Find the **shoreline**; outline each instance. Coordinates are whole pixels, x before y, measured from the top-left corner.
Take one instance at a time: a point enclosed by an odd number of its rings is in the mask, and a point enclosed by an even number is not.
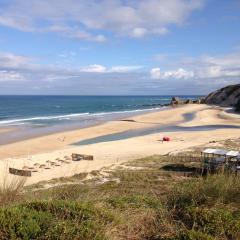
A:
[[[76,121],[71,123],[67,122],[61,124],[57,124],[52,126],[40,127],[28,127],[20,125],[13,128],[9,128],[6,126],[0,127],[0,146],[19,142],[36,138],[43,137],[49,135],[61,133],[74,131],[86,128],[97,126],[104,124],[108,122],[116,121],[120,121],[126,118],[134,117],[164,110],[170,108],[169,104],[168,106],[162,106],[158,108],[145,109],[141,110],[126,111],[118,112],[106,112],[102,114],[106,117],[102,119],[93,119],[85,120],[78,122]],[[100,114],[92,114],[95,115],[102,115]]]
[[[203,144],[207,144],[211,141],[218,140],[223,140],[229,138],[236,138],[240,136],[240,118],[235,118],[219,107],[204,105],[185,105],[178,107],[139,115],[131,118],[133,121],[112,121],[99,125],[71,131],[52,134],[15,143],[0,146],[1,166],[3,172],[5,164],[14,167],[21,168],[25,165],[35,164],[33,163],[44,164],[47,160],[51,161],[65,156],[69,156],[73,153],[89,154],[94,156],[94,161],[83,161],[66,164],[46,170],[46,169],[33,173],[33,176],[27,179],[26,185],[30,185],[42,181],[46,181],[54,178],[71,176],[81,172],[89,172],[94,170],[98,170],[106,166],[117,165],[126,161],[157,154],[167,154],[170,152],[176,152]],[[91,144],[81,145],[73,145],[79,141],[99,137],[111,134],[118,134],[122,132],[133,131],[142,131],[166,124],[170,126],[177,126],[181,130],[167,129],[164,130],[158,129],[145,135],[134,136],[130,138],[119,139],[111,141],[103,141]],[[164,135],[170,136],[172,140],[170,142],[162,144],[161,139]],[[198,128],[210,126],[214,124],[217,128],[210,130],[203,129],[199,130]],[[194,131],[188,131],[192,127],[199,127]],[[191,117],[186,119],[186,116],[196,113]],[[10,175],[10,180],[15,175]],[[224,116],[220,115],[224,112]]]

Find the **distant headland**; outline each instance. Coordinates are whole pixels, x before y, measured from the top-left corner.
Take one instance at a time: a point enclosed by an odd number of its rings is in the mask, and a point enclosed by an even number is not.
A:
[[[236,84],[234,85],[230,85],[210,93],[205,97],[200,98],[195,100],[189,100],[191,99],[184,100],[184,101],[177,97],[173,97],[171,103],[172,106],[177,105],[193,103],[200,104],[218,105],[224,107],[233,107],[236,112],[240,112],[240,84]]]

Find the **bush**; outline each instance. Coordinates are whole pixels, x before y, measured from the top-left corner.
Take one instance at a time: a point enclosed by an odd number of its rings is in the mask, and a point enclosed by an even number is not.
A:
[[[0,209],[0,239],[34,239],[38,238],[46,233],[49,226],[51,226],[51,221],[52,219],[50,214],[46,212],[39,212],[35,210],[30,210],[23,206],[13,207],[6,209]]]
[[[112,216],[105,211],[100,211],[89,204],[72,202],[56,201],[51,202],[34,202],[0,209],[0,239],[75,239],[105,239],[103,228],[113,221]]]
[[[235,204],[239,206],[240,202],[240,177],[233,175],[224,175],[221,174],[217,175],[212,175],[205,178],[201,178],[193,179],[190,181],[188,180],[177,185],[172,192],[168,196],[168,201],[167,205],[171,208],[183,208],[191,206],[207,205],[209,206],[217,204],[226,204],[230,203]]]
[[[111,207],[116,208],[124,209],[129,208],[151,208],[156,210],[162,207],[162,205],[158,198],[152,196],[136,195],[124,195],[126,196],[113,197],[108,199],[107,202]]]
[[[211,208],[197,207],[193,207],[195,208],[190,208],[182,213],[182,221],[187,228],[188,229],[207,235],[225,239],[236,239],[236,237],[240,232],[240,215],[234,214],[230,211],[225,208],[217,207]]]

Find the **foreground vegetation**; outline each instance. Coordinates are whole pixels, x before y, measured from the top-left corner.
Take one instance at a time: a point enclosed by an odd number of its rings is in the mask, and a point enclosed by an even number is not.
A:
[[[169,157],[155,156],[128,163],[118,169],[92,172],[90,181],[85,179],[86,175],[80,174],[71,178],[54,180],[55,186],[47,189],[42,189],[43,184],[36,185],[30,189],[25,189],[24,193],[20,194],[13,191],[1,193],[0,226],[0,239],[90,239],[124,239],[175,240],[179,239],[186,240],[240,239],[240,176],[219,174],[206,177],[195,176],[190,178],[185,176],[197,170],[197,166],[193,163],[178,162],[169,163]]]

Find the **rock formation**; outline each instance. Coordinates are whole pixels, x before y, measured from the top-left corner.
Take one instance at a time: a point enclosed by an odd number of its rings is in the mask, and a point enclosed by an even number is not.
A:
[[[220,89],[216,91],[211,93],[207,96],[206,95],[205,102],[207,104],[213,104],[225,107],[232,107],[236,108],[236,111],[240,111],[240,84],[235,84],[237,85],[230,85],[226,87]]]

